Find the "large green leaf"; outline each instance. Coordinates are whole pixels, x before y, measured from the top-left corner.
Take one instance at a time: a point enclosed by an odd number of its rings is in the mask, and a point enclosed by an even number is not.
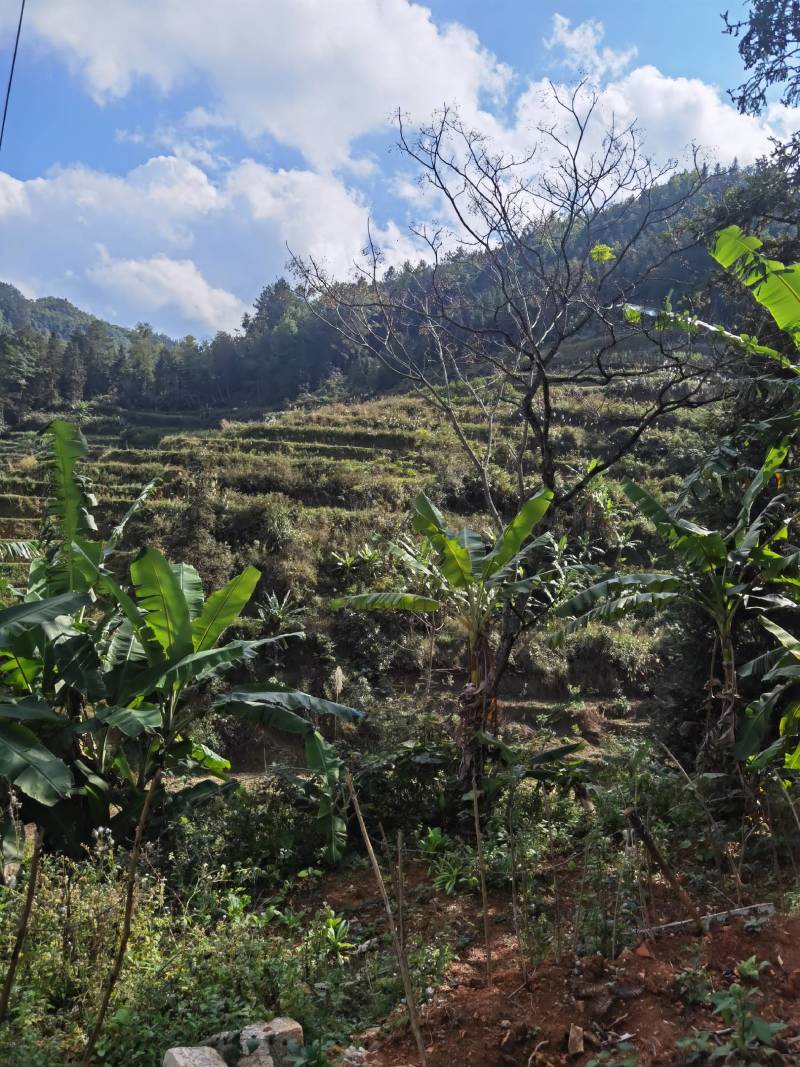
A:
[[[187,606],[190,620],[196,620],[203,608],[204,596],[202,581],[196,568],[189,563],[171,563],[170,567],[175,576]]]
[[[22,541],[0,541],[0,561],[29,562],[42,556],[42,545],[40,541],[34,540]]]
[[[581,616],[603,602],[634,593],[677,592],[681,586],[681,579],[675,575],[653,572],[626,574],[612,577],[591,586],[581,591],[555,609],[555,614],[559,617]]]
[[[424,596],[402,591],[376,591],[339,598],[333,601],[331,606],[334,610],[344,608],[348,608],[355,611],[383,610],[424,613],[434,612],[442,606],[440,601]]]
[[[439,534],[450,537],[450,532],[441,513],[423,492],[415,498],[412,523],[415,530],[428,536]]]
[[[222,588],[211,594],[198,615],[192,622],[192,633],[194,650],[198,652],[212,648],[226,628],[236,621],[253,594],[261,576],[261,571],[249,565],[245,570],[231,580]]]
[[[131,596],[120,585],[112,575],[103,571],[100,577],[100,586],[113,597],[129,626],[141,650],[152,666],[164,659],[163,650],[148,623],[146,614],[141,611]],[[115,655],[116,662],[120,662],[124,659],[138,658],[135,647],[127,642],[127,637],[124,632],[120,637],[121,644]]]
[[[356,709],[281,686],[261,687],[251,690],[245,689],[235,690],[217,699],[214,705],[218,709],[228,711],[241,717],[291,733],[305,733],[314,727],[301,717],[298,713],[329,714],[352,721],[362,718],[364,713]]]
[[[54,622],[60,616],[71,616],[91,602],[89,595],[81,592],[67,592],[41,600],[25,602],[0,610],[0,647],[6,647],[18,636],[35,627]]]
[[[534,528],[541,520],[552,502],[553,492],[548,489],[544,489],[524,503],[515,517],[506,527],[492,550],[484,559],[481,565],[481,572],[484,577],[489,577],[506,565],[510,560],[516,556]]]
[[[753,503],[770,482],[785,460],[789,450],[790,442],[789,438],[784,438],[781,442],[769,448],[762,465],[745,492],[742,499],[737,527],[741,528],[745,526],[748,520]]]
[[[136,737],[146,730],[151,730],[160,728],[162,724],[162,715],[161,708],[155,705],[140,704],[135,708],[118,706],[95,708],[95,718],[105,725],[119,730],[128,737]]]
[[[677,593],[669,591],[649,592],[633,591],[602,601],[579,617],[570,621],[554,640],[560,641],[566,636],[594,622],[610,623],[635,612],[659,609],[676,599]]]
[[[343,854],[347,844],[347,824],[337,809],[336,801],[339,788],[342,762],[332,745],[328,743],[318,731],[314,730],[306,734],[304,745],[307,765],[321,780],[322,793],[317,818],[321,830],[327,842],[327,853],[329,858],[335,862],[339,860]]]
[[[778,624],[766,617],[760,616],[759,621],[779,642],[782,647],[796,660],[800,660],[800,641]]]
[[[67,765],[42,745],[30,729],[16,723],[0,722],[0,776],[6,777],[14,785],[31,798],[47,806],[52,806],[68,796],[74,782]]]
[[[142,551],[131,564],[130,570],[137,600],[146,617],[147,624],[158,642],[171,660],[187,656],[193,651],[192,632],[189,608],[176,575],[162,554],[155,549],[147,548]]]
[[[128,704],[138,697],[146,697],[155,690],[165,690],[204,680],[231,664],[252,658],[259,647],[281,641],[298,634],[288,634],[251,641],[233,642],[221,647],[190,654],[174,662],[167,662],[135,672],[127,672],[120,682],[115,695],[120,704]]]
[[[223,779],[231,767],[230,761],[212,750],[208,746],[194,742],[189,757],[193,770],[201,771]]]
[[[438,564],[443,575],[450,586],[455,589],[460,589],[474,582],[476,577],[473,567],[473,558],[468,547],[461,543],[457,537],[449,537],[441,535],[432,535],[431,539],[439,554]]]
[[[757,238],[745,235],[738,226],[732,225],[718,232],[710,254],[725,268],[733,271],[752,292],[756,300],[770,312],[779,328],[792,335],[796,343],[800,345],[800,264],[786,266],[781,262],[766,258],[758,251],[763,243]]]
[[[47,702],[34,698],[30,698],[14,702],[8,702],[0,703],[0,720],[4,720],[36,722],[46,722],[60,724],[64,724],[65,719],[53,710]]]
[[[130,521],[144,506],[151,495],[161,485],[161,480],[157,477],[147,484],[130,506],[121,520],[113,529],[110,537],[105,545],[103,554],[104,558],[108,557],[124,534],[125,529]]]
[[[718,532],[700,526],[688,520],[671,514],[649,493],[641,487],[632,482],[626,482],[623,487],[626,494],[637,507],[639,511],[653,522],[662,540],[679,554],[692,566],[713,566],[724,562],[727,551],[724,540]]]
[[[0,672],[2,684],[12,689],[29,693],[34,690],[34,684],[43,672],[44,664],[39,654],[28,655],[20,650],[24,639],[19,637],[11,647],[0,651]]]
[[[43,629],[47,639],[47,649],[57,673],[57,680],[87,697],[91,701],[102,699],[106,695],[101,673],[102,666],[95,643],[90,634],[73,629],[59,632],[54,630],[53,624],[45,624]]]
[[[52,453],[51,470],[52,494],[48,501],[45,514],[52,531],[59,543],[59,550],[50,558],[47,569],[51,578],[51,591],[86,589],[90,584],[72,545],[96,531],[97,527],[90,510],[97,502],[87,488],[84,481],[76,471],[76,465],[88,457],[88,445],[80,429],[68,422],[56,418],[47,427],[43,433],[49,438]]]

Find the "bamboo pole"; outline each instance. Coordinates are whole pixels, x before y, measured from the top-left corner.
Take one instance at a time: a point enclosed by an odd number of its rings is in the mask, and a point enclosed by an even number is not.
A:
[[[482,905],[482,912],[486,959],[486,974],[485,979],[487,988],[491,985],[492,967],[488,909],[488,900],[486,886],[486,876],[481,834],[477,784],[476,778],[473,774],[472,786],[473,808],[477,853],[479,868]]]
[[[397,959],[409,1014],[410,1025],[418,1048],[421,1067],[428,1067],[427,1055],[417,1013],[414,991],[405,953],[400,941],[384,879],[377,860],[371,840],[364,821],[350,772],[346,770],[345,780],[368,855],[385,908],[390,934]]]

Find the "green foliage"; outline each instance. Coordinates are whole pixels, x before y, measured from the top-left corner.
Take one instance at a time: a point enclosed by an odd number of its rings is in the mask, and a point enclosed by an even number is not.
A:
[[[741,1062],[765,1062],[765,1058],[774,1048],[774,1037],[786,1027],[781,1023],[768,1023],[754,1012],[754,993],[733,982],[728,989],[711,995],[714,1010],[721,1018],[724,1024],[732,1030],[730,1037],[720,1043],[713,1040],[712,1034],[706,1031],[696,1031],[694,1035],[679,1041],[678,1045],[689,1053],[689,1062],[697,1062],[697,1057],[709,1054],[710,1061]]]
[[[112,552],[123,530],[119,524],[110,543],[90,539],[96,528],[88,507],[94,503],[76,466],[86,455],[85,439],[71,425],[56,422],[49,427],[54,489],[47,511],[44,556],[32,560],[27,600],[0,612],[0,663],[8,698],[0,728],[0,771],[21,791],[31,817],[47,827],[51,842],[76,850],[93,826],[112,825],[124,835],[136,820],[146,789],[157,771],[224,778],[230,763],[190,738],[198,716],[197,687],[231,665],[252,659],[259,648],[290,635],[277,635],[216,645],[226,629],[236,622],[253,594],[261,574],[251,566],[206,600],[197,570],[186,564],[170,565],[157,549],[143,548],[130,563],[130,592],[110,568]],[[322,817],[330,829],[332,854],[339,855],[345,828],[337,803],[339,760],[304,714],[337,714],[353,720],[359,713],[282,686],[218,698],[217,705],[278,730],[303,735],[309,767],[321,784]],[[186,803],[194,803],[203,793],[184,789]],[[169,806],[163,791],[156,803],[156,810]]]
[[[678,510],[667,511],[650,493],[633,483],[625,483],[625,493],[643,516],[652,523],[672,558],[673,571],[618,574],[589,586],[556,607],[557,616],[571,619],[562,632],[561,637],[593,622],[612,622],[633,612],[660,609],[679,600],[701,610],[713,623],[723,674],[722,689],[721,730],[732,741],[734,733],[737,693],[733,633],[740,613],[793,607],[798,578],[798,551],[788,544],[788,529],[783,498],[771,494],[753,517],[753,510],[774,483],[780,484],[780,467],[787,455],[790,440],[786,439],[768,449],[764,461],[739,498],[737,516],[727,528],[709,529],[685,518]],[[738,757],[744,758],[752,753],[739,746]]]
[[[770,312],[778,327],[792,337],[796,346],[800,348],[800,263],[788,267],[778,261],[768,259],[759,253],[762,243],[757,237],[744,235],[740,227],[733,225],[718,232],[711,250],[712,256],[725,268],[730,270],[753,294],[756,300]]]
[[[412,521],[415,529],[426,539],[431,553],[415,553],[413,546],[393,543],[388,552],[410,571],[414,581],[427,587],[426,592],[378,591],[339,598],[332,603],[335,608],[347,607],[353,610],[394,610],[429,613],[443,608],[457,616],[467,635],[467,656],[472,683],[477,685],[486,677],[479,664],[480,649],[502,603],[526,585],[528,589],[545,582],[550,575],[536,575],[519,581],[531,551],[549,542],[547,538],[527,543],[532,531],[545,515],[553,497],[551,490],[543,490],[523,504],[516,516],[502,531],[489,549],[480,534],[467,528],[456,531],[447,526],[444,517],[424,493],[417,495]],[[437,591],[437,597],[425,595],[430,588]]]
[[[705,968],[686,968],[678,973],[674,979],[674,988],[678,997],[688,1006],[699,1006],[709,1003],[712,994],[713,988],[707,972]]]

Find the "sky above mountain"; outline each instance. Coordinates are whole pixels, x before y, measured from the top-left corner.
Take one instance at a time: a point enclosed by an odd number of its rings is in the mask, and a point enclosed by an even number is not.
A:
[[[405,0],[36,0],[28,4],[0,167],[0,276],[30,296],[63,295],[88,311],[126,326],[145,319],[164,332],[201,336],[236,327],[263,285],[285,271],[289,250],[318,257],[344,276],[364,243],[367,219],[390,261],[419,256],[407,226],[425,210],[411,172],[394,146],[391,116],[400,107],[412,122],[423,122],[444,103],[457,105],[464,119],[510,151],[524,151],[535,139],[547,80],[566,85],[585,75],[597,88],[604,114],[641,125],[647,151],[660,160],[685,157],[692,143],[701,145],[711,161],[749,163],[769,150],[770,136],[783,136],[800,125],[796,113],[774,104],[761,119],[738,115],[725,94],[743,75],[734,40],[724,35],[717,0],[674,0],[669,4],[607,0],[602,6],[582,0],[434,0],[425,6]],[[0,4],[0,75],[5,83],[18,13],[16,0]]]

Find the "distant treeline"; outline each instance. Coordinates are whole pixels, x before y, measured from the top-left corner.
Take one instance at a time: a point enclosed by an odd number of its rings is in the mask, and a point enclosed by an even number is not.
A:
[[[336,376],[352,394],[369,394],[391,384],[391,374],[376,360],[349,346],[339,333],[311,311],[299,289],[282,278],[264,288],[236,334],[220,332],[211,340],[199,341],[190,335],[176,342],[158,334],[145,322],[130,331],[101,321],[59,299],[28,300],[11,285],[0,284],[0,401],[4,423],[14,424],[30,412],[45,411],[103,397],[134,409],[193,410],[201,407],[279,407]],[[636,295],[641,302],[659,303],[670,293],[674,304],[703,291],[713,265],[700,242],[695,249],[652,270]],[[735,168],[717,171],[703,187],[702,199],[689,204],[685,218],[671,220],[670,226],[692,226],[696,217],[717,209],[742,174]],[[464,283],[474,294],[495,284],[479,255],[462,255],[450,261],[448,271],[463,274]],[[625,242],[636,229],[640,207],[635,202],[610,209],[607,229],[609,245]],[[404,284],[427,285],[431,270],[424,262],[390,269],[386,281],[396,293]],[[657,265],[662,256],[658,235],[638,244],[634,268],[640,271],[643,260]],[[665,198],[674,195],[676,185],[689,180],[679,175],[660,187]],[[409,340],[422,348],[426,342],[422,337]],[[724,317],[724,308],[712,309],[716,318]]]

